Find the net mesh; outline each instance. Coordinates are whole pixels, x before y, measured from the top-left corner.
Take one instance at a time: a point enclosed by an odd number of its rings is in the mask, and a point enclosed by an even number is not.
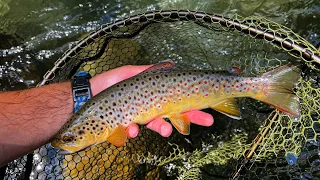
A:
[[[251,99],[240,98],[238,102],[242,113],[242,121],[232,120],[209,109],[205,110],[215,116],[215,125],[208,128],[196,126],[191,127],[192,134],[186,138],[175,131],[170,138],[162,138],[157,134],[141,127],[141,132],[138,137],[128,141],[124,147],[115,147],[107,142],[95,146],[75,154],[64,156],[57,155],[57,149],[53,149],[49,144],[40,148],[30,155],[14,161],[9,164],[6,170],[5,179],[20,179],[27,176],[31,179],[162,179],[166,178],[191,179],[233,178],[244,179],[311,179],[320,177],[320,125],[319,110],[320,106],[319,71],[320,56],[319,51],[308,42],[288,28],[276,23],[260,17],[251,17],[243,18],[239,16],[227,17],[191,11],[157,11],[137,15],[111,24],[107,24],[80,41],[60,58],[52,69],[47,72],[39,86],[51,83],[70,80],[79,70],[89,72],[92,76],[114,68],[130,64],[146,64],[155,63],[167,59],[173,59],[179,68],[221,70],[234,66],[239,66],[245,76],[255,76],[282,64],[293,63],[302,64],[303,75],[299,81],[295,92],[301,101],[301,117],[294,119],[275,110],[264,104]],[[26,165],[28,157],[33,161],[30,167]]]

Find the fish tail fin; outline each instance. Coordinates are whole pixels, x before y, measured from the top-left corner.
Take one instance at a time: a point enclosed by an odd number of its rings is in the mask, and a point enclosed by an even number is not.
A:
[[[291,115],[297,117],[300,115],[299,98],[294,94],[293,89],[299,78],[301,73],[300,69],[296,66],[290,65],[285,65],[263,74],[262,74],[261,78],[266,79],[268,85],[263,91],[263,92],[253,98],[271,105],[275,107],[279,110],[283,112]]]

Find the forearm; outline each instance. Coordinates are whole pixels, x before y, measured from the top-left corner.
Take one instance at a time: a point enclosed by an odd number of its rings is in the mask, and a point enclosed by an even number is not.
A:
[[[51,137],[58,132],[62,125],[66,123],[68,119],[73,113],[73,103],[71,87],[71,82],[66,82],[64,83],[54,84],[32,89],[20,91],[0,93],[0,167],[6,163],[27,153],[49,142]]]

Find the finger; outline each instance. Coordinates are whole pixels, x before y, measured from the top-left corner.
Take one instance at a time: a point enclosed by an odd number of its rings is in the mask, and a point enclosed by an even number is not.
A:
[[[214,119],[213,119],[212,115],[209,114],[201,111],[196,110],[192,110],[192,111],[185,112],[184,114],[188,115],[189,119],[190,117],[191,123],[192,123],[203,126],[210,126],[214,123]]]
[[[90,79],[91,89],[93,96],[97,94],[107,88],[123,80],[131,77],[143,71],[152,65],[136,66],[126,65],[128,66],[124,66],[114,69],[108,71],[97,75]]]
[[[126,129],[126,131],[128,138],[134,138],[138,135],[139,131],[139,128],[137,124],[133,124],[129,125]]]
[[[172,132],[172,128],[171,124],[165,121],[165,120],[161,118],[157,118],[155,119],[154,119],[147,124],[146,127],[158,133],[162,136],[164,137],[168,137],[170,136]]]

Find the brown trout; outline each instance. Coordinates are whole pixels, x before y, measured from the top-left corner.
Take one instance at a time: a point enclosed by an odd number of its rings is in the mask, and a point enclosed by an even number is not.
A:
[[[300,70],[296,66],[286,65],[265,73],[258,77],[247,77],[219,75],[209,70],[180,70],[173,68],[174,64],[172,61],[166,61],[155,65],[135,76],[120,82],[106,89],[91,99],[76,113],[71,118],[62,128],[55,137],[51,143],[53,147],[62,149],[61,154],[75,153],[88,147],[97,144],[107,141],[116,146],[120,146],[124,145],[127,139],[125,128],[132,123],[145,124],[156,117],[169,118],[171,122],[174,126],[181,134],[188,135],[190,130],[190,119],[182,112],[198,109],[203,109],[209,107],[235,119],[241,119],[240,112],[235,99],[237,97],[249,97],[266,103],[275,107],[281,111],[293,116],[299,116],[299,101],[297,96],[293,93],[293,89],[296,82],[300,75]]]

